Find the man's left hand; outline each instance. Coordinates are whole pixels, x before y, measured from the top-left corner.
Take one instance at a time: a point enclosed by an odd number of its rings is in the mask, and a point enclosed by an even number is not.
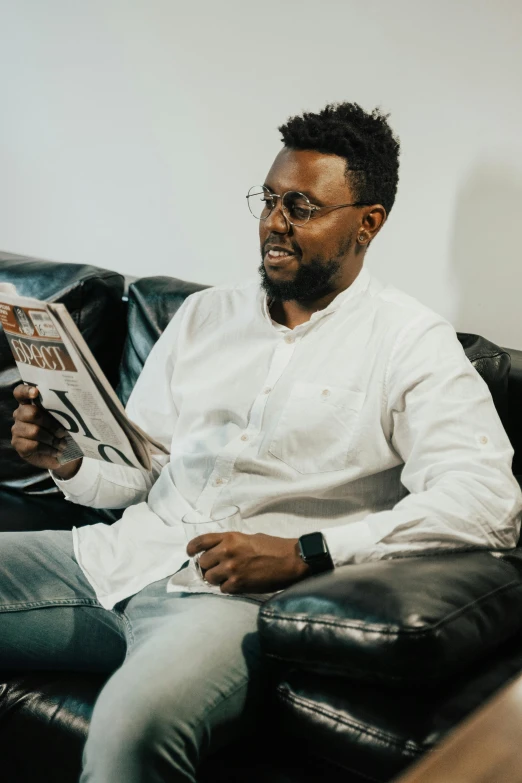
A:
[[[199,536],[190,541],[187,547],[187,554],[192,557],[200,552],[199,564],[204,573],[204,577],[210,584],[220,586],[221,592],[230,594],[272,592],[284,588],[308,576],[309,568],[299,555],[297,538],[290,539],[261,534],[247,534],[235,532],[226,532],[217,534],[210,533]]]

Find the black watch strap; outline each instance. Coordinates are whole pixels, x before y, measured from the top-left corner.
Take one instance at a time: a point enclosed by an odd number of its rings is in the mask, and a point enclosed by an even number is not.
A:
[[[298,541],[299,545],[299,553],[304,562],[309,566],[311,573],[319,573],[333,569],[334,565],[327,546],[326,540],[321,532],[314,532],[301,536]]]

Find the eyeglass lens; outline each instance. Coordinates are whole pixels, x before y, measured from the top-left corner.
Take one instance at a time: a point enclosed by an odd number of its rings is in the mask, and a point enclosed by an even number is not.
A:
[[[294,225],[303,225],[310,219],[312,212],[311,204],[306,196],[298,192],[291,191],[284,194],[282,206],[285,217]],[[262,186],[255,186],[249,190],[247,198],[250,211],[258,220],[266,220],[276,206],[278,197],[270,193],[270,191]]]

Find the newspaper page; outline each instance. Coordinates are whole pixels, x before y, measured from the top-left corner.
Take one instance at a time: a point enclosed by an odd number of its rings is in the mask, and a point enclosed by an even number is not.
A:
[[[48,303],[48,308],[57,323],[61,334],[66,336],[69,342],[73,344],[86,369],[90,374],[101,395],[112,414],[125,433],[140,462],[144,466],[150,464],[150,454],[169,454],[169,450],[160,442],[154,439],[128,418],[125,409],[104,375],[96,360],[64,305]]]
[[[80,333],[76,330],[83,345],[71,339],[63,325],[67,320],[76,328],[64,305],[48,304],[39,300],[17,295],[15,287],[10,284],[0,284],[0,321],[9,344],[22,380],[27,384],[37,386],[40,393],[39,404],[56,418],[67,432],[67,449],[57,458],[61,465],[82,456],[137,468],[151,469],[150,454],[145,435],[127,420],[134,437],[132,443],[114,414],[117,407],[120,419],[126,417],[123,407],[97,364],[94,368],[88,366],[82,356],[83,347],[95,362]],[[59,309],[60,321],[51,312],[55,308]],[[109,395],[113,410],[108,403]]]

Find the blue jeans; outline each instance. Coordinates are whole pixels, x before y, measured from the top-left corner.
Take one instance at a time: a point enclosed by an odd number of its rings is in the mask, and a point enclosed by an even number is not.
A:
[[[255,725],[255,716],[262,689],[261,660],[256,625],[259,603],[238,597],[166,592],[167,579],[154,583],[109,611],[102,608],[74,556],[71,533],[66,531],[0,533],[0,668],[103,671],[112,673],[96,701],[84,754],[81,783],[143,783],[195,783],[198,764],[206,755]]]

